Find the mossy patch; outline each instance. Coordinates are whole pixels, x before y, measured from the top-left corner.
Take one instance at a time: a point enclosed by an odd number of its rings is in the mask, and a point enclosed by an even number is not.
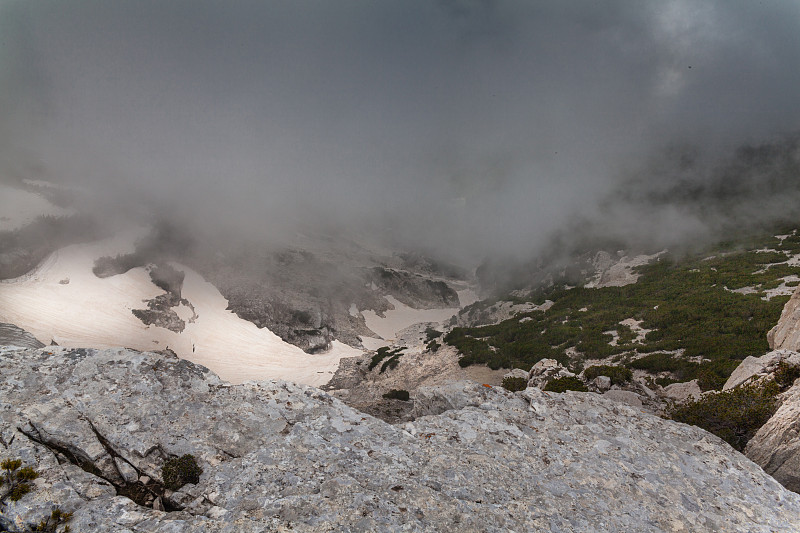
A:
[[[167,489],[173,490],[177,490],[187,483],[198,484],[200,476],[203,472],[202,468],[198,465],[194,456],[190,454],[185,455],[167,460],[162,468],[162,474],[164,485]]]

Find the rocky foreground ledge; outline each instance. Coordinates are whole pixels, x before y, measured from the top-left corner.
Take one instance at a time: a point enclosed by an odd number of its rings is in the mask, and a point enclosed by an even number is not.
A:
[[[0,348],[0,457],[18,459],[40,472],[31,492],[16,502],[6,501],[0,513],[0,530],[19,531],[43,518],[55,506],[72,513],[72,531],[159,532],[364,531],[628,531],[800,531],[800,496],[786,490],[754,464],[714,436],[696,428],[667,421],[589,393],[548,394],[532,388],[518,394],[465,382],[435,389],[420,389],[416,403],[417,419],[396,427],[354,410],[318,389],[276,381],[231,386],[204,368],[168,355],[119,350],[74,350],[54,347],[38,349]],[[188,484],[173,493],[161,485],[161,468],[170,457],[193,454],[203,471],[197,484]]]

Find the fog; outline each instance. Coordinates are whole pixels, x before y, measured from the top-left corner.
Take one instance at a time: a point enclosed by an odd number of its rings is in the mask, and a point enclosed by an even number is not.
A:
[[[784,137],[800,130],[800,4],[791,1],[753,2],[748,0],[510,1],[196,1],[6,0],[0,4],[0,175],[4,180],[42,179],[81,187],[93,194],[91,209],[111,222],[163,218],[210,235],[275,242],[313,231],[359,235],[393,245],[437,251],[444,258],[472,265],[490,255],[528,256],[542,250],[558,234],[565,238],[603,233],[637,244],[670,245],[719,233],[731,223],[775,218],[777,210],[799,205],[797,174],[774,178],[800,160],[800,151]],[[778,142],[782,168],[749,172],[737,148]],[[729,186],[738,195],[715,204]]]

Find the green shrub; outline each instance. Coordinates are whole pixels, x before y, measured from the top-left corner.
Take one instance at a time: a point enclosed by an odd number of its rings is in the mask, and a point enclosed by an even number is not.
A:
[[[505,377],[502,381],[502,387],[511,392],[515,392],[525,390],[527,387],[528,380],[523,377],[510,377]]]
[[[426,342],[428,342],[432,341],[437,338],[442,337],[443,333],[433,328],[429,327],[425,329],[426,338]]]
[[[568,390],[583,392],[588,392],[588,389],[584,383],[577,377],[562,377],[553,379],[548,382],[543,390],[545,391],[562,393]]]
[[[371,360],[368,366],[369,371],[373,369],[385,359],[388,358],[381,366],[380,373],[383,373],[387,368],[394,369],[399,363],[399,357],[403,354],[401,353],[406,347],[400,347],[390,351],[389,347],[382,347],[377,350],[376,354],[372,356]]]
[[[788,364],[784,360],[778,363],[777,368],[773,375],[775,381],[782,391],[787,389],[793,385],[795,380],[800,376],[800,367]]]
[[[583,373],[586,380],[591,381],[600,376],[606,376],[612,379],[611,380],[612,384],[619,385],[626,383],[632,379],[632,371],[629,369],[624,367],[607,365],[595,365],[585,369]]]
[[[194,456],[190,454],[186,454],[178,458],[172,458],[166,461],[162,469],[162,474],[164,485],[167,489],[176,490],[188,483],[195,484],[199,482],[199,478],[203,471],[201,467],[198,465]]]
[[[765,334],[777,322],[788,296],[764,299],[766,288],[777,286],[787,275],[800,275],[800,267],[787,265],[784,253],[800,253],[800,236],[780,241],[767,234],[739,242],[724,252],[721,247],[679,257],[663,255],[655,262],[637,268],[638,282],[627,286],[590,289],[580,287],[567,289],[557,284],[540,288],[526,298],[505,297],[510,301],[542,301],[546,298],[554,303],[548,310],[524,313],[494,325],[454,328],[443,340],[460,351],[459,365],[485,364],[492,368],[528,368],[543,358],[553,358],[568,367],[566,349],[573,348],[588,360],[621,356],[639,361],[624,365],[656,373],[671,372],[670,378],[685,381],[697,378],[703,389],[719,388],[742,359],[748,355],[759,356],[769,350]],[[633,342],[637,331],[620,323],[629,318],[642,321],[640,326],[649,331],[641,342]],[[479,324],[478,314],[489,302],[480,302],[463,310],[462,315]],[[756,294],[740,294],[729,291],[747,286],[756,287]],[[607,331],[617,331],[619,341],[612,347]],[[762,248],[774,248],[780,253],[759,253]],[[665,353],[682,351],[682,356]]]
[[[410,397],[410,393],[406,390],[398,389],[393,389],[383,395],[383,398],[388,399],[395,399],[403,401],[408,401]]]
[[[69,513],[61,511],[60,508],[54,508],[47,518],[39,522],[33,531],[47,533],[56,533],[60,525],[64,525],[62,533],[70,533],[71,529],[69,525],[65,525],[68,522],[72,519],[74,513]]]
[[[653,353],[643,357],[629,362],[627,366],[635,369],[644,370],[653,373],[668,371],[674,372],[680,368],[681,362],[668,353]]]
[[[19,459],[5,459],[0,464],[2,471],[0,475],[0,486],[4,486],[4,491],[0,497],[0,503],[7,498],[13,501],[17,501],[32,490],[30,483],[40,475],[31,467],[22,467],[22,461]]]
[[[712,392],[696,400],[675,406],[666,413],[670,419],[700,427],[718,436],[740,451],[758,430],[776,411],[776,396],[779,391],[778,385],[772,381],[765,384],[759,383],[738,387],[722,392]]]

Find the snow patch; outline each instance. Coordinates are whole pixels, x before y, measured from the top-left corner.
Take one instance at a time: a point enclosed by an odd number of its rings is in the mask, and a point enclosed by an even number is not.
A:
[[[385,340],[394,340],[399,332],[412,325],[423,322],[441,322],[449,319],[458,312],[459,308],[427,309],[414,309],[402,303],[392,296],[386,295],[386,299],[395,308],[384,312],[385,317],[381,317],[371,310],[362,311],[367,327]]]
[[[335,342],[327,353],[311,355],[284,341],[267,329],[258,327],[227,310],[228,302],[214,286],[188,267],[175,263],[175,267],[185,272],[182,296],[193,306],[180,305],[175,310],[188,323],[182,333],[152,326],[146,326],[130,312],[141,307],[143,303],[164,292],[152,283],[145,268],[135,268],[123,274],[100,279],[91,272],[96,258],[133,251],[137,232],[102,241],[65,247],[54,253],[33,273],[0,285],[0,321],[14,324],[27,330],[47,345],[52,340],[65,347],[86,347],[105,348],[123,346],[141,350],[172,349],[178,356],[207,367],[224,379],[238,384],[244,381],[276,378],[317,386],[326,383],[338,368],[339,358],[361,354],[360,350]],[[71,279],[69,284],[58,283],[65,278]]]

